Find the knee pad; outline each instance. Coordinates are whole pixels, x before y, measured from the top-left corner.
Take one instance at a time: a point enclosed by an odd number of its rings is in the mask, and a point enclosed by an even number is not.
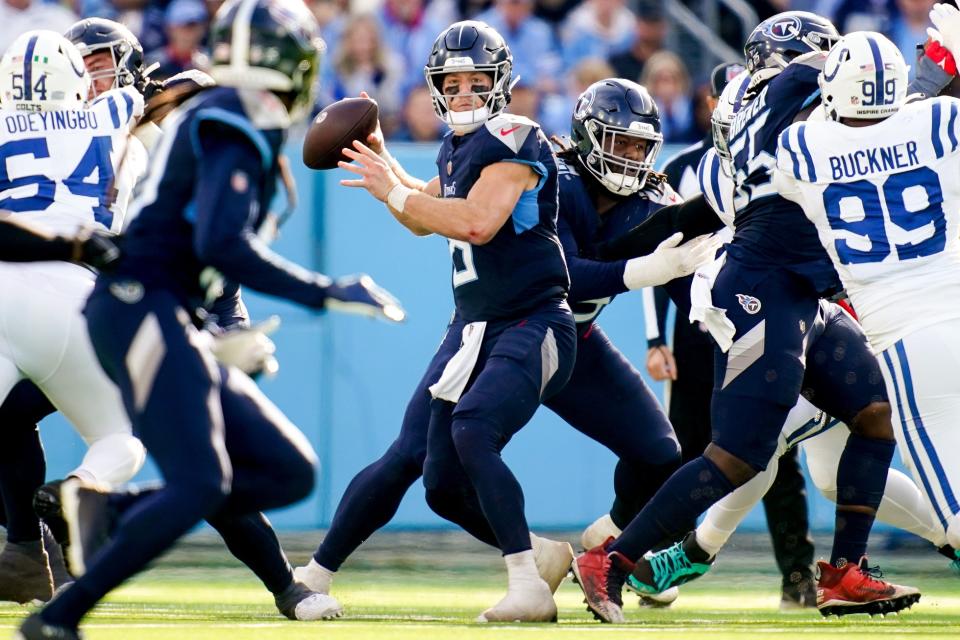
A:
[[[128,433],[115,433],[94,441],[89,447],[80,466],[70,474],[100,483],[115,485],[126,483],[142,468],[146,457],[146,451],[140,440]]]

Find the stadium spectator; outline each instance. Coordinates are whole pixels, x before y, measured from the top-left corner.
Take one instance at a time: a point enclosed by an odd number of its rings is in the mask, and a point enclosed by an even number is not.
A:
[[[895,0],[898,12],[893,18],[889,32],[891,39],[904,56],[908,63],[916,60],[917,56],[916,49],[917,45],[925,42],[927,38],[926,28],[932,26],[929,17],[929,13],[936,0]],[[915,65],[911,65],[909,77],[913,78]]]
[[[163,80],[189,69],[205,70],[208,66],[208,60],[201,48],[206,33],[209,18],[204,3],[200,0],[173,0],[168,6],[165,13],[165,30],[168,42],[165,47],[148,58],[149,64],[159,63],[159,67],[151,73],[151,77],[158,80]]]
[[[668,26],[660,6],[652,3],[646,3],[638,11],[635,27],[635,35],[632,45],[628,50],[615,54],[610,57],[609,61],[615,72],[616,76],[638,82],[642,74],[645,63],[656,52],[664,48]]]
[[[615,73],[613,68],[602,58],[585,58],[578,63],[571,73],[565,74],[565,89],[563,93],[546,96],[543,102],[540,118],[541,127],[547,135],[569,136],[571,121],[570,115],[579,96],[583,92],[591,85],[603,79],[613,77]]]
[[[833,22],[841,33],[847,33],[853,31],[874,31],[884,33],[889,33],[893,16],[897,13],[895,0],[822,0],[817,9],[818,13],[835,16]]]
[[[102,17],[119,22],[131,30],[140,42],[146,55],[159,51],[166,44],[165,23],[165,10],[168,0],[76,0],[79,4],[81,17]]]
[[[584,58],[589,57],[607,58],[630,48],[634,38],[635,15],[625,6],[623,0],[587,0],[568,15],[561,28],[561,45],[566,68],[571,68]]]
[[[555,28],[562,24],[571,11],[580,4],[580,0],[536,0],[534,13],[537,17],[541,18],[550,24]]]
[[[338,100],[359,95],[362,90],[368,92],[379,104],[381,125],[387,135],[399,126],[398,119],[404,101],[401,90],[404,74],[403,62],[399,55],[386,46],[381,35],[378,22],[372,14],[363,14],[349,18],[343,30],[343,34],[338,45],[332,52],[334,77],[333,99]]]
[[[404,104],[403,110],[402,127],[391,136],[391,141],[408,142],[434,142],[439,141],[443,134],[442,121],[436,117],[429,89],[425,86],[419,86],[410,91]]]
[[[665,143],[694,143],[702,137],[703,132],[699,131],[694,120],[690,78],[685,66],[677,55],[668,51],[660,51],[650,57],[644,67],[641,82],[649,91],[659,107],[663,134]]]
[[[380,21],[381,32],[388,47],[402,56],[405,73],[402,84],[404,94],[414,86],[423,83],[423,51],[430,51],[436,37],[444,28],[445,24],[434,21],[426,12],[424,0],[385,0],[378,12],[377,16]]]
[[[321,57],[320,73],[317,81],[319,85],[316,90],[316,112],[333,101],[334,72],[333,67],[333,53],[337,50],[348,15],[349,6],[345,0],[308,0],[307,5],[311,12],[317,20],[320,27],[321,36],[326,46],[326,50]]]
[[[40,0],[0,0],[0,55],[19,36],[26,31],[36,29],[47,29],[62,33],[70,27],[77,18],[71,11],[60,5],[48,4]]]
[[[534,0],[496,0],[493,7],[477,15],[476,19],[487,23],[500,33],[509,44],[514,58],[514,78],[520,78],[523,86],[547,93],[559,90],[557,80],[560,70],[560,56],[551,27],[543,20],[533,15]]]

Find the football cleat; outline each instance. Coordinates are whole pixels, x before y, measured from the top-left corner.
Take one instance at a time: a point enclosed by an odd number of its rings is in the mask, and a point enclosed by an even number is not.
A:
[[[960,550],[955,549],[949,544],[938,548],[937,551],[950,560],[949,567],[951,571],[960,576]]]
[[[531,540],[534,559],[538,573],[543,580],[549,587],[551,594],[555,593],[569,572],[574,558],[573,547],[568,543],[544,538],[531,534]]]
[[[581,545],[584,550],[588,550],[600,546],[610,537],[620,537],[621,531],[613,521],[609,514],[605,514],[598,518],[583,531],[581,537]]]
[[[640,607],[653,609],[658,608],[666,608],[672,605],[677,599],[679,595],[679,587],[672,587],[660,593],[654,594],[639,594],[639,603]]]
[[[61,499],[70,542],[67,551],[71,573],[79,579],[86,571],[88,561],[107,543],[115,525],[116,513],[109,503],[109,493],[79,479],[70,477],[61,484]]]
[[[325,620],[336,618],[343,614],[343,610],[340,604],[334,597],[312,591],[301,583],[294,581],[281,593],[275,595],[275,602],[278,609],[283,615],[292,620],[308,621]]]
[[[790,578],[785,580],[782,586],[781,597],[779,608],[781,612],[792,611],[814,608],[817,606],[816,599],[816,584],[812,576],[807,572],[798,572],[791,573]]]
[[[72,628],[54,625],[49,624],[42,620],[39,613],[34,613],[26,618],[18,630],[14,634],[14,640],[82,640],[82,634],[77,630]]]
[[[625,620],[622,609],[622,587],[627,576],[633,568],[633,563],[623,555],[616,552],[611,553],[607,550],[614,540],[611,536],[601,545],[587,551],[576,558],[572,566],[575,580],[585,595],[585,603],[596,619],[606,623],[621,623]]]
[[[543,579],[526,583],[521,587],[509,588],[506,595],[496,604],[479,615],[476,621],[481,623],[496,622],[556,622],[558,611],[549,586]]]
[[[713,562],[713,558],[697,559],[707,554],[695,543],[695,532],[690,532],[682,541],[655,553],[646,555],[637,563],[636,567],[626,579],[627,588],[640,595],[652,595],[664,593],[669,589],[686,583],[699,577],[708,572]]]
[[[50,529],[44,524],[42,524],[42,533],[44,548],[47,552],[50,570],[52,575],[55,595],[60,590],[73,582],[73,578],[67,567],[64,553],[66,549],[55,538]]]
[[[882,574],[877,567],[867,567],[867,557],[863,556],[858,564],[846,563],[839,568],[823,561],[816,563],[819,574],[817,593],[817,607],[823,616],[835,615],[840,616],[857,613],[880,614],[894,613],[910,607],[920,600],[920,593],[916,588],[897,585],[881,580]]]
[[[60,490],[63,480],[55,480],[44,484],[37,488],[33,496],[33,509],[37,516],[44,521],[58,541],[63,542],[67,539],[66,525],[63,519],[60,495]]]
[[[0,554],[0,601],[10,601],[22,604],[46,602],[51,599],[53,592],[53,583],[47,556],[40,541],[20,543],[7,542]]]

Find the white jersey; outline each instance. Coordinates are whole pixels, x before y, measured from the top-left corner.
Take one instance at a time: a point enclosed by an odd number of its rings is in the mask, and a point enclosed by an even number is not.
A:
[[[726,226],[732,229],[735,214],[735,210],[733,202],[735,186],[729,167],[724,168],[715,148],[711,146],[701,158],[697,171],[697,176],[700,190],[711,207]]]
[[[143,111],[143,97],[131,87],[102,93],[87,109],[27,113],[0,109],[0,210],[10,211],[15,219],[20,218],[53,233],[73,234],[81,227],[96,227],[115,232],[120,232],[133,186],[146,167],[146,158],[141,145],[130,154],[126,154],[130,130]]]
[[[960,132],[960,101],[950,97],[905,104],[896,114],[876,124],[857,128],[833,122],[794,123],[780,135],[774,184],[781,195],[800,204],[808,218],[815,224],[821,241],[834,264],[873,348],[879,353],[917,329],[960,317]]]

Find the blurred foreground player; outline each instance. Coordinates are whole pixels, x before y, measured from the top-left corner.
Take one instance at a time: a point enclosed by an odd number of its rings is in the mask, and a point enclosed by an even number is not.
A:
[[[131,215],[136,216],[126,237],[125,254],[112,274],[101,276],[85,310],[99,362],[119,387],[135,428],[164,476],[163,488],[108,494],[72,478],[62,485],[62,501],[71,536],[71,567],[79,579],[20,627],[20,638],[78,638],[78,622],[105,594],[139,571],[204,518],[223,535],[229,548],[266,582],[281,609],[291,618],[314,619],[338,613],[330,599],[291,581],[290,564],[275,562],[280,547],[261,510],[283,506],[304,498],[313,488],[315,456],[305,438],[239,369],[218,366],[196,328],[205,305],[219,296],[225,279],[322,310],[340,304],[365,315],[401,320],[403,313],[395,300],[365,277],[335,282],[289,263],[271,252],[256,235],[276,186],[278,155],[288,125],[310,107],[321,45],[315,20],[297,0],[236,0],[223,5],[212,28],[213,74],[220,86],[196,91],[165,123],[165,134],[156,148],[152,170]],[[262,55],[267,50],[278,53],[266,67]]]

